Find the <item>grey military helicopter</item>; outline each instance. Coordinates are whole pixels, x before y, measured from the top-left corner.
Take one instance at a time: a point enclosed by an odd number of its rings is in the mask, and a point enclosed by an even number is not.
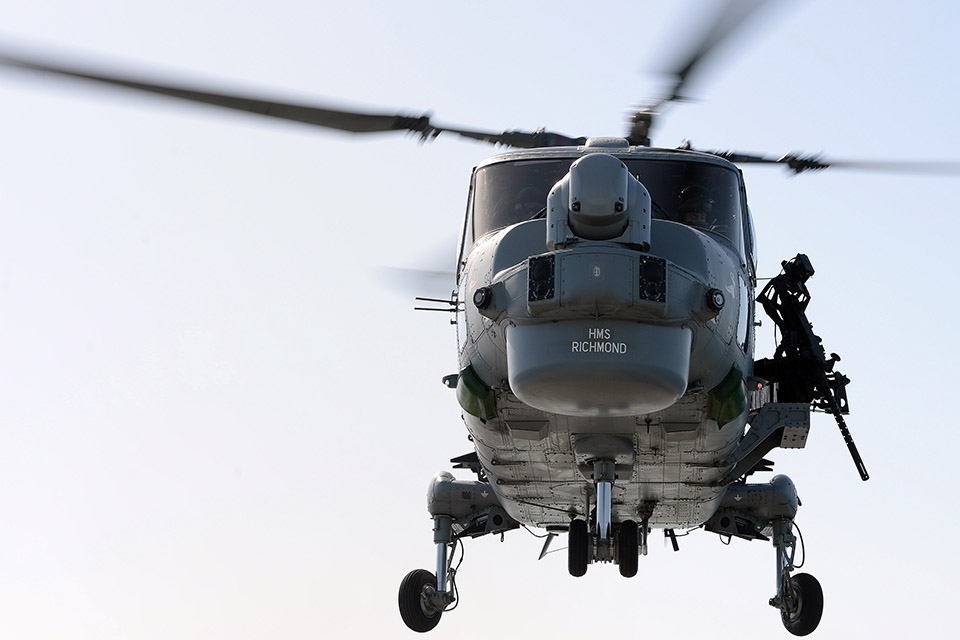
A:
[[[803,253],[782,263],[783,270],[758,292],[757,241],[739,163],[781,164],[794,172],[845,167],[957,173],[957,164],[837,162],[796,154],[774,157],[734,152],[652,147],[650,133],[662,109],[681,99],[691,73],[756,10],[757,3],[732,3],[671,73],[675,80],[663,97],[635,109],[625,137],[573,138],[544,130],[493,133],[437,124],[427,115],[359,113],[165,84],[12,52],[0,52],[0,66],[111,85],[355,133],[405,131],[427,140],[446,133],[517,149],[489,158],[473,170],[456,266],[457,288],[449,298],[423,298],[452,315],[458,331],[459,371],[443,379],[456,393],[474,450],[451,460],[454,468],[471,470],[477,480],[458,480],[450,472],[437,473],[429,483],[426,506],[434,522],[435,569],[414,569],[401,580],[398,602],[403,623],[416,632],[431,631],[458,601],[456,552],[466,539],[529,526],[548,531],[543,554],[556,535],[567,533],[568,573],[579,578],[595,563],[614,563],[624,577],[635,577],[652,529],[661,529],[676,551],[678,532],[700,528],[724,537],[773,542],[777,588],[771,600],[789,633],[806,636],[819,626],[823,593],[814,576],[794,572],[798,539],[794,523],[800,504],[793,481],[781,474],[766,482],[750,482],[752,475],[772,470],[767,455],[776,448],[803,448],[809,431],[811,411],[821,410],[834,416],[862,480],[869,476],[844,420],[849,411],[845,388],[850,380],[834,368],[839,356],[827,354],[804,312],[811,297],[806,285],[815,269]],[[772,358],[755,359],[756,301],[779,328],[780,342]]]

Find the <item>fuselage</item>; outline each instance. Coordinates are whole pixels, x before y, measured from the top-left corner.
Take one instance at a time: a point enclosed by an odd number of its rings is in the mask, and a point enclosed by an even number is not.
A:
[[[507,512],[519,522],[539,527],[566,526],[572,517],[589,518],[593,498],[592,462],[602,458],[616,462],[611,511],[615,522],[634,519],[643,511],[652,526],[669,528],[699,525],[711,517],[723,494],[721,464],[741,439],[747,419],[746,379],[752,374],[755,254],[743,180],[738,168],[721,159],[691,152],[628,147],[617,141],[588,142],[588,146],[509,153],[489,159],[474,170],[458,270],[459,298],[463,304],[457,320],[461,372],[457,392],[482,468]]]

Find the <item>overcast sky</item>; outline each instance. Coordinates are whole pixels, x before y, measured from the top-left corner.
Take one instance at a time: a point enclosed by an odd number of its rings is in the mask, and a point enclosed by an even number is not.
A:
[[[396,589],[407,570],[433,567],[434,550],[424,491],[432,474],[471,449],[453,393],[439,381],[457,369],[455,332],[442,314],[413,313],[412,295],[446,296],[453,283],[412,291],[382,280],[376,266],[452,269],[471,168],[496,150],[444,136],[425,146],[405,137],[357,137],[31,77],[2,71],[0,188],[0,638],[278,638],[410,636],[397,612]],[[798,486],[808,571],[821,580],[826,602],[818,638],[940,636],[954,621],[959,432],[956,426],[958,179],[832,171],[792,178],[776,168],[746,168],[747,187],[758,230],[762,276],[776,275],[780,261],[805,251],[814,263],[810,319],[851,382],[849,424],[872,478],[862,484],[831,418],[816,415],[808,447],[770,455]],[[0,43],[76,53],[166,77],[361,108],[433,113],[438,122],[492,129],[547,127],[573,136],[621,134],[625,107],[664,88],[657,73],[718,4],[704,1],[516,3],[168,0],[162,3],[51,0],[43,3],[4,2]],[[672,107],[654,142],[781,154],[802,149],[836,158],[960,160],[955,112],[960,86],[956,2],[796,2],[762,17],[689,90],[699,101]],[[774,548],[694,531],[674,554],[656,531],[636,578],[624,580],[613,565],[594,565],[582,580],[568,577],[564,552],[536,561],[542,542],[521,531],[469,541],[458,581],[463,602],[433,632],[436,637],[488,634],[562,637],[593,633],[683,637],[707,634],[787,635],[767,600],[774,595]],[[771,321],[758,330],[759,357],[775,347]]]

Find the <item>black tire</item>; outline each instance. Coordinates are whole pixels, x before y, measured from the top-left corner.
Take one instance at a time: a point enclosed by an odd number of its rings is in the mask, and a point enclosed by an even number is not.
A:
[[[821,619],[823,607],[823,595],[821,585],[812,575],[802,573],[790,578],[798,599],[798,606],[796,611],[791,615],[781,611],[782,620],[785,627],[791,634],[798,636],[804,636],[813,632],[817,627]]]
[[[638,568],[639,542],[638,526],[635,521],[629,520],[620,524],[618,536],[618,563],[620,574],[625,577],[632,578],[637,574]]]
[[[588,564],[590,540],[589,533],[586,521],[582,520],[573,520],[570,525],[568,537],[568,569],[570,574],[575,577],[582,577],[586,573]]]
[[[437,581],[436,576],[428,570],[418,569],[410,572],[403,578],[399,590],[399,606],[400,614],[405,624],[413,631],[423,633],[431,630],[439,623],[442,612],[429,613],[424,610],[421,598],[424,589],[428,584],[436,588]]]

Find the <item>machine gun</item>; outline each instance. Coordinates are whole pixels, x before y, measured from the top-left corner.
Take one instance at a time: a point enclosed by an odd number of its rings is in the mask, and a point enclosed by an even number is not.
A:
[[[769,281],[757,299],[780,330],[782,338],[773,357],[756,361],[754,374],[778,384],[778,401],[806,403],[833,415],[862,480],[868,480],[868,473],[843,418],[849,411],[845,387],[851,380],[833,368],[841,358],[833,352],[827,359],[820,337],[815,334],[805,312],[811,296],[804,283],[815,273],[807,255],[799,254],[791,260],[782,262],[783,272]]]

